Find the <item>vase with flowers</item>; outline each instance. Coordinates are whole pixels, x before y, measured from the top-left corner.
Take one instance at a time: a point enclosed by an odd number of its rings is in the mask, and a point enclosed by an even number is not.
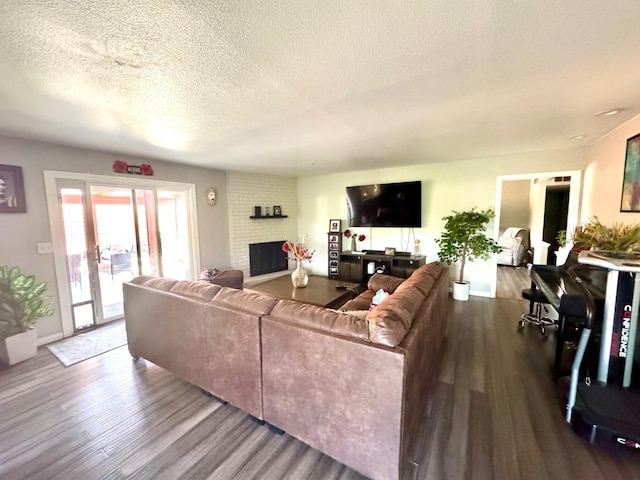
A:
[[[291,275],[292,284],[296,288],[303,288],[307,286],[309,278],[307,273],[301,263],[305,260],[310,261],[315,251],[311,251],[305,246],[306,237],[301,241],[295,242],[285,241],[282,246],[283,251],[288,254],[288,259],[296,261],[296,268]]]
[[[359,234],[348,229],[344,231],[344,236],[351,239],[351,251],[357,251],[357,245],[356,240],[360,241],[361,242],[365,240],[366,236],[363,234]]]

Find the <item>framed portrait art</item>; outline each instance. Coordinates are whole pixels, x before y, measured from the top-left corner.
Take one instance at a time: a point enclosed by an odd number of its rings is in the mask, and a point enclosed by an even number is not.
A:
[[[335,233],[333,232],[339,233],[341,230],[341,220],[339,219],[331,219],[330,221],[330,225],[329,232],[331,233]]]
[[[26,213],[26,203],[22,167],[18,166],[4,165],[0,165],[0,213]]]
[[[640,212],[640,134],[632,137],[627,140],[624,172],[622,190],[622,194],[620,212]]]

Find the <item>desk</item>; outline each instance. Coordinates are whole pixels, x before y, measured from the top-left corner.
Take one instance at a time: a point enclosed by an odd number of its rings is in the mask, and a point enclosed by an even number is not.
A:
[[[638,318],[638,311],[640,304],[640,259],[634,256],[619,258],[615,253],[584,251],[578,256],[578,263],[597,266],[608,270],[598,368],[598,381],[605,385],[609,380],[610,374],[622,372],[622,386],[627,388],[631,385]]]

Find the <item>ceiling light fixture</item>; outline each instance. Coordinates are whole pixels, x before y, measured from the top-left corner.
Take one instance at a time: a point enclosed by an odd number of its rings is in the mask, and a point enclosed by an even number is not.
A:
[[[596,113],[596,116],[612,116],[620,113],[626,109],[623,108],[614,108],[607,110]]]

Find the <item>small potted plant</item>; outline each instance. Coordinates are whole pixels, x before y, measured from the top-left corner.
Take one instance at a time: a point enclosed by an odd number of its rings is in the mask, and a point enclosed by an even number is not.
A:
[[[48,299],[46,283],[36,283],[35,276],[23,274],[18,267],[0,266],[0,359],[10,365],[14,364],[35,356],[37,352],[37,333],[34,326],[38,319],[51,316],[54,310]]]
[[[468,300],[469,294],[469,282],[464,280],[464,272],[466,261],[472,261],[477,258],[487,260],[491,254],[500,252],[500,247],[494,240],[485,236],[486,225],[495,215],[492,209],[477,212],[474,208],[468,211],[459,212],[455,211],[450,215],[443,217],[445,221],[445,231],[436,242],[440,248],[439,257],[441,261],[450,264],[460,261],[460,269],[458,279],[453,286],[453,298],[459,300]]]

